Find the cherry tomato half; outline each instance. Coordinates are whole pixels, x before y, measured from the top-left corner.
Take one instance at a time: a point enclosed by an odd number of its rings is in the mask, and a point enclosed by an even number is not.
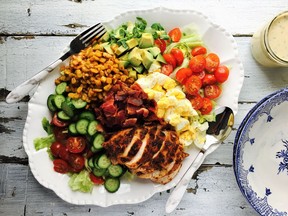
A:
[[[212,84],[214,85],[209,85],[205,86],[204,91],[204,96],[210,99],[215,99],[219,97],[222,91],[221,89],[218,85]]]
[[[209,53],[206,57],[206,63],[205,67],[207,71],[212,72],[214,72],[216,70],[220,63],[220,60],[217,54],[213,53]]]
[[[66,146],[69,152],[74,153],[80,153],[84,151],[82,150],[84,150],[86,146],[86,142],[85,138],[78,136],[80,137],[70,137],[67,139]]]
[[[182,68],[178,70],[176,74],[176,79],[179,83],[184,84],[188,78],[189,77],[192,75],[192,70],[189,68]]]
[[[196,110],[198,110],[202,108],[203,104],[203,99],[200,94],[196,94],[194,95],[189,98],[189,99],[191,103],[193,108]]]
[[[70,153],[66,147],[62,148],[60,148],[59,152],[58,156],[59,154],[59,158],[64,159],[62,160],[68,161],[69,158],[71,153]]]
[[[210,113],[212,111],[213,107],[212,101],[208,98],[204,97],[203,100],[203,105],[200,109],[201,114],[206,115]]]
[[[201,55],[205,55],[207,53],[207,49],[205,47],[201,46],[196,46],[198,47],[193,48],[191,52],[191,55],[194,56]]]
[[[200,78],[198,77],[199,76],[193,75],[189,77],[185,83],[185,89],[188,94],[193,95],[198,94],[199,91],[202,86],[202,82]]]
[[[220,65],[215,71],[214,73],[215,75],[216,80],[220,83],[223,83],[228,79],[229,75],[229,69],[224,65]]]
[[[159,48],[162,54],[163,54],[166,49],[167,45],[165,40],[159,38],[154,41],[155,45]]]
[[[163,55],[164,60],[165,58],[166,63],[172,65],[173,69],[175,68],[177,63],[175,57],[170,53],[166,53],[164,54]]]
[[[58,117],[56,112],[53,116],[52,121],[51,123],[56,126],[59,127],[65,127],[69,124],[67,123],[69,122],[61,121]]]
[[[69,161],[68,159],[70,166],[71,164],[71,171],[74,172],[80,172],[85,166],[85,159],[82,155],[76,154],[70,154],[69,159]]]
[[[162,73],[168,76],[173,72],[173,66],[170,64],[165,64],[163,65],[162,65],[161,69],[161,73]]]
[[[96,176],[92,173],[91,172],[89,176],[92,182],[97,185],[100,185],[104,183],[104,179],[102,177],[98,177]]]
[[[205,77],[206,73],[204,70],[200,72],[195,73],[197,72],[195,72],[192,74],[198,76],[202,81],[204,77]]]
[[[59,173],[62,173],[63,174],[68,172],[69,170],[69,165],[65,160],[61,159],[55,159],[54,161],[53,159],[54,170]]]
[[[184,58],[184,54],[183,53],[180,49],[176,48],[173,48],[170,53],[173,55],[176,60],[176,65],[179,66],[183,63]]]
[[[204,70],[205,68],[206,61],[204,56],[200,55],[198,55],[196,56],[191,58],[189,62],[189,66],[193,73],[198,73]]]
[[[180,28],[175,28],[171,30],[168,34],[173,42],[179,42],[182,36],[182,32],[181,32]]]
[[[58,156],[59,158],[59,153],[62,148],[65,148],[63,144],[57,141],[56,141],[52,143],[50,147],[51,152],[53,156],[57,158]]]
[[[217,81],[214,75],[215,74],[205,74],[205,75],[202,80],[203,84],[203,86],[212,85],[210,84],[215,84]]]

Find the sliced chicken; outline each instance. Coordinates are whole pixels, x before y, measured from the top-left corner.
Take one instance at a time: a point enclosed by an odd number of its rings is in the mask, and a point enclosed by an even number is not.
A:
[[[141,178],[146,178],[158,183],[165,184],[172,180],[174,176],[178,173],[184,159],[188,154],[184,152],[183,146],[179,143],[179,138],[175,131],[167,125],[145,125],[121,130],[113,134],[111,138],[102,145],[106,150],[113,164],[123,164],[133,173],[134,173]]]

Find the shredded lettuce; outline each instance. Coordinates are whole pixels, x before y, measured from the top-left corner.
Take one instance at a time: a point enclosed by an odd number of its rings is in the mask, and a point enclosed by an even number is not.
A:
[[[83,170],[79,173],[76,173],[72,174],[68,183],[70,187],[73,191],[80,191],[85,193],[92,192],[92,190],[94,185],[89,176],[89,172],[87,170]]]
[[[37,151],[41,149],[45,148],[47,147],[48,149],[55,140],[54,135],[52,134],[49,135],[45,137],[42,137],[34,139],[34,146],[36,150]]]

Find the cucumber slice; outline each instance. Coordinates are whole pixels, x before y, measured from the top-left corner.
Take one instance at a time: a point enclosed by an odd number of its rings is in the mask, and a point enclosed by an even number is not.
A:
[[[97,162],[97,165],[101,168],[106,169],[111,165],[111,161],[110,160],[106,154],[102,154],[99,158]]]
[[[72,99],[71,101],[74,106],[76,109],[80,109],[84,108],[87,104],[87,102],[82,100],[83,99],[78,98],[80,99]]]
[[[98,152],[100,151],[93,146],[91,146],[90,150],[94,153]]]
[[[104,175],[106,173],[107,169],[105,168],[94,167],[92,172],[93,172],[94,175],[99,177]]]
[[[64,114],[68,115],[71,119],[74,115],[74,107],[71,102],[67,101],[63,101],[61,105],[61,109],[66,113]]]
[[[57,108],[54,101],[55,97],[55,95],[54,94],[50,94],[47,99],[47,106],[50,111],[53,112],[57,111]]]
[[[104,186],[107,191],[111,193],[113,193],[117,191],[119,189],[120,185],[120,179],[118,178],[107,178],[104,183]]]
[[[108,174],[112,177],[120,177],[123,173],[124,171],[121,165],[118,164],[114,165],[113,164],[109,166],[108,169]]]
[[[78,133],[77,129],[76,128],[76,123],[71,123],[70,125],[69,123],[68,130],[71,135],[77,135]]]
[[[88,134],[91,136],[95,135],[97,133],[97,129],[98,121],[94,120],[93,120],[89,123],[88,128]]]
[[[93,147],[98,150],[104,149],[103,148],[103,146],[102,145],[105,139],[103,135],[99,133],[94,137],[93,143]]]
[[[66,82],[61,82],[63,83],[58,84],[55,89],[56,94],[61,95],[65,92],[66,92],[66,88],[67,84]]]
[[[77,121],[76,125],[76,129],[78,133],[82,135],[86,135],[87,133],[89,122],[87,119],[81,119]]]
[[[61,109],[61,106],[64,101],[65,101],[65,97],[62,95],[55,95],[54,100],[55,106],[59,109]]]
[[[92,157],[93,158],[89,158],[88,162],[88,166],[91,168],[94,168],[94,158]]]
[[[86,119],[90,121],[96,120],[95,119],[95,117],[94,113],[93,113],[90,111],[86,111],[82,112],[79,116],[80,119]]]
[[[62,110],[58,112],[57,115],[59,119],[64,120],[70,120],[70,117]]]

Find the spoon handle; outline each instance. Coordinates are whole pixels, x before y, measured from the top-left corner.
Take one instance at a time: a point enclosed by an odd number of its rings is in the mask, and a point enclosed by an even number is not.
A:
[[[186,191],[186,189],[194,173],[200,166],[204,160],[205,157],[203,157],[204,155],[201,151],[197,156],[193,163],[178,183],[173,191],[169,197],[166,204],[166,213],[171,213],[178,205],[182,199],[183,196]]]
[[[198,169],[201,165],[206,157],[208,155],[214,151],[221,144],[218,140],[218,142],[214,142],[209,144],[208,146],[209,147],[204,150],[199,152],[199,153],[186,172],[177,184],[175,188],[169,197],[166,203],[166,213],[170,213],[175,210],[175,209],[181,201],[183,196],[186,191],[186,189],[193,175]]]

